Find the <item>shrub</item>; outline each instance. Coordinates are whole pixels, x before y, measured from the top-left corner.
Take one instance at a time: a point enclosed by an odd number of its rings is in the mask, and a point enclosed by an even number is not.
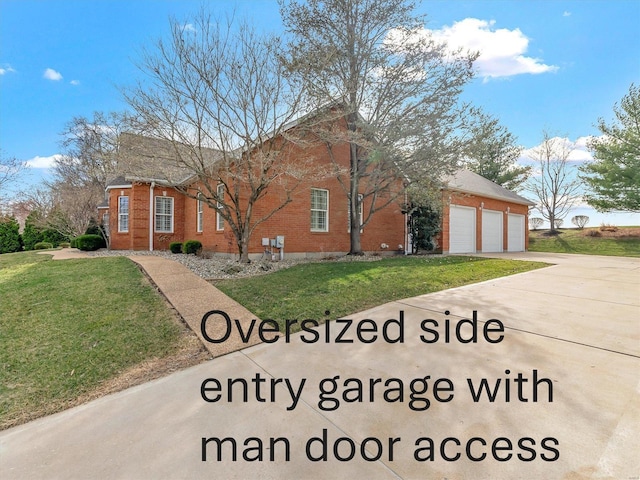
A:
[[[51,249],[53,248],[53,244],[48,242],[39,242],[35,244],[34,243],[33,249],[36,250]]]
[[[62,248],[69,248],[70,246],[70,242],[61,242],[58,246]]]
[[[615,232],[619,231],[617,230],[619,229],[615,226],[610,224],[605,224],[603,223],[600,228],[600,231]]]
[[[101,235],[88,234],[82,235],[75,238],[76,245],[78,249],[85,251],[93,251],[102,248],[106,247],[104,239]]]
[[[51,229],[46,229],[42,231],[42,241],[53,244],[55,248],[57,246],[62,242],[68,242],[68,237],[55,230]]]
[[[184,242],[183,247],[183,252],[186,254],[197,254],[202,248],[202,244],[200,241],[194,240],[188,240]]]
[[[92,235],[101,235],[101,230],[95,219],[96,218],[91,217],[89,221],[88,225],[85,231],[85,235],[89,234]]]
[[[589,220],[589,217],[584,215],[576,215],[578,216],[574,216],[571,220],[572,223],[580,229],[583,229],[587,224]]]
[[[412,238],[412,253],[418,253],[419,250],[432,251],[437,248],[436,236],[441,231],[441,220],[440,213],[428,206],[415,206],[409,218],[408,225]]]
[[[560,229],[562,227],[563,223],[563,219],[555,219],[555,227],[556,229]]]
[[[25,222],[25,226],[22,235],[24,247],[25,250],[33,250],[36,243],[44,241],[43,233],[41,228],[36,225],[37,222],[41,221],[41,217],[37,211],[32,211],[27,217]]]
[[[592,237],[600,237],[601,235],[600,231],[592,229],[586,232],[586,235]]]
[[[529,219],[529,223],[531,227],[533,230],[537,230],[540,226],[541,227],[544,221],[543,218],[538,217],[534,217]]]
[[[169,248],[172,253],[177,254],[182,253],[182,243],[180,242],[171,242],[169,246]]]
[[[9,253],[21,251],[22,247],[22,239],[19,233],[19,225],[15,218],[11,217],[0,217],[0,254],[5,253]]]
[[[70,240],[70,247],[73,248],[77,248],[77,237],[75,237]]]

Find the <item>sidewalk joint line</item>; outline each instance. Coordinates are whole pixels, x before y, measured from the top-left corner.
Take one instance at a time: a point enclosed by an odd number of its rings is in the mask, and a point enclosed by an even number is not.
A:
[[[322,418],[331,425],[335,427],[338,431],[352,440],[358,445],[362,445],[350,434],[349,434],[323,413],[318,410],[312,405],[307,402],[303,397],[298,401],[307,406],[318,416]],[[271,372],[267,370],[244,352],[248,349],[243,349],[238,351],[242,355],[257,367],[273,378],[276,378]],[[374,462],[379,463],[397,478],[401,480],[404,479],[385,462],[379,459]],[[280,389],[285,387],[279,386]]]
[[[564,342],[591,348],[596,349],[640,359],[640,355],[614,350],[589,344],[554,336],[522,329],[505,325],[504,328],[507,329],[520,332]],[[397,303],[422,310],[442,314],[441,311],[409,304],[401,301],[395,301]],[[454,317],[463,318],[462,316],[456,315],[448,315]],[[479,323],[486,323],[486,321],[478,320]]]

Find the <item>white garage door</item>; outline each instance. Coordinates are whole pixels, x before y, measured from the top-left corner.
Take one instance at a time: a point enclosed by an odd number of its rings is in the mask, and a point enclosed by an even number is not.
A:
[[[509,214],[508,217],[508,252],[520,252],[525,250],[525,215]]]
[[[476,250],[476,212],[475,208],[450,205],[449,249],[449,253],[474,253]]]
[[[488,210],[484,209],[482,212],[482,252],[503,252],[503,213],[499,211]]]

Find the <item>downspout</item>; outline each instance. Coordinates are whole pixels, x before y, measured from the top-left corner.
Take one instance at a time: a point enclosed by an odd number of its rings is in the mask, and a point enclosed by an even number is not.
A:
[[[404,218],[404,243],[405,241],[404,255],[409,255],[408,249],[409,247],[409,241],[408,234],[409,236],[408,227],[408,196],[406,191],[405,189],[404,196],[404,202],[406,213],[405,211]]]
[[[153,180],[150,185],[149,208],[149,251],[154,251],[154,237],[153,232],[154,218],[153,210],[154,201],[153,203],[154,197],[154,191],[155,183]]]

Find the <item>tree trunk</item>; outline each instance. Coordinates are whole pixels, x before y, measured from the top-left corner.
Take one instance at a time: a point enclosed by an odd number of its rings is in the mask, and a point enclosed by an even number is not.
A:
[[[359,169],[357,155],[357,145],[351,142],[350,149],[350,165],[351,169],[350,188],[350,196],[349,200],[350,204],[350,255],[362,255],[361,236],[360,232],[361,228],[360,221],[358,199],[359,191]],[[354,131],[355,129],[355,121],[354,123]]]
[[[359,186],[360,174],[360,167],[358,159],[358,145],[352,140],[350,144],[350,245],[349,255],[363,255],[362,251],[360,229],[361,229],[358,205]],[[347,129],[354,134],[357,130],[357,122],[358,118],[357,101],[358,73],[355,51],[357,37],[355,27],[357,18],[348,17],[346,27],[348,40],[349,60],[349,78],[348,82],[349,102],[347,117]]]
[[[238,242],[237,242],[239,253],[239,263],[250,263],[249,254],[249,236],[243,231]]]

